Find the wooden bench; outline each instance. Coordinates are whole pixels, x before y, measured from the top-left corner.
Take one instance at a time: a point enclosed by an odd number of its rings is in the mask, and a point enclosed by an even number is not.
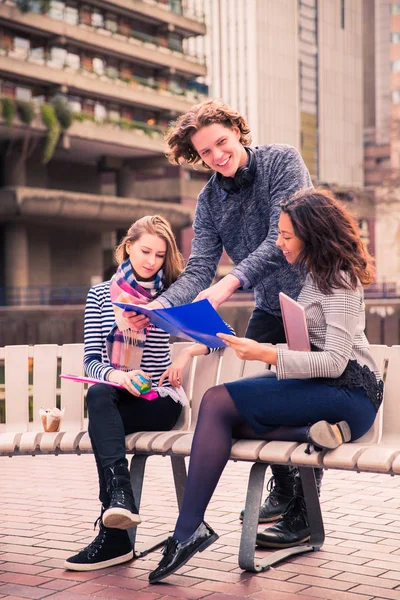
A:
[[[233,440],[231,460],[253,462],[250,473],[239,553],[239,565],[242,569],[255,572],[263,570],[291,555],[318,550],[324,542],[324,528],[313,468],[318,467],[391,474],[400,474],[400,413],[397,400],[400,368],[400,347],[372,346],[371,350],[378,365],[388,364],[385,387],[384,402],[370,431],[357,442],[345,444],[332,451],[305,453],[306,445],[295,442],[248,440]],[[64,345],[10,346],[0,349],[0,368],[3,361],[5,368],[5,397],[6,425],[0,425],[0,456],[74,453],[78,455],[92,452],[84,411],[84,386],[67,380],[59,380],[60,372],[82,374],[83,344]],[[257,361],[244,361],[238,358],[230,348],[207,356],[197,357],[186,372],[183,383],[191,402],[191,409],[185,409],[174,429],[166,432],[140,432],[126,436],[126,452],[133,455],[131,462],[131,481],[134,494],[139,508],[147,458],[153,455],[169,456],[172,464],[178,507],[182,504],[186,475],[185,457],[189,456],[201,399],[205,391],[214,385],[253,375],[267,369],[267,364]],[[262,560],[255,558],[255,542],[258,526],[258,513],[264,489],[265,469],[271,464],[295,465],[300,470],[311,533],[310,543],[270,553]],[[39,407],[48,408],[55,406],[58,393],[60,407],[66,409],[60,433],[44,433],[39,417]],[[154,541],[151,547],[135,552],[136,556],[142,556],[164,542],[164,536]],[[172,345],[172,355],[176,356],[188,344],[178,343]],[[32,396],[33,421],[29,422],[29,400]],[[129,531],[135,548],[136,529]]]

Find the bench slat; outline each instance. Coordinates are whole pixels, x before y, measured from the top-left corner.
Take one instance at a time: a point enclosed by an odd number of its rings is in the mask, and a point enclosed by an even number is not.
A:
[[[204,394],[210,387],[216,385],[221,355],[220,351],[217,351],[209,355],[199,356],[195,358],[193,367],[194,369],[194,378],[192,398],[192,405],[190,430],[194,430],[197,421],[198,413],[201,401]]]
[[[42,425],[39,413],[40,408],[46,409],[55,407],[56,403],[57,363],[58,346],[53,344],[45,345],[34,345],[33,364],[33,422],[30,427],[32,431],[42,430]]]
[[[259,456],[259,460],[270,463],[284,464],[290,461],[290,457],[299,444],[297,442],[271,441],[266,444],[260,451]]]
[[[69,430],[76,431],[83,429],[83,402],[84,386],[69,380],[61,379],[61,408],[65,408],[65,412],[62,423],[62,430],[65,431]],[[64,373],[78,375],[83,375],[84,371],[83,362],[83,344],[65,344],[62,348],[62,357],[61,372]]]
[[[27,344],[18,346],[5,346],[5,399],[6,421],[6,430],[10,432],[24,432],[28,430],[29,424],[29,395],[28,348]]]
[[[217,379],[219,384],[231,382],[241,378],[243,374],[244,361],[238,357],[232,348],[227,347],[220,351],[221,357]]]

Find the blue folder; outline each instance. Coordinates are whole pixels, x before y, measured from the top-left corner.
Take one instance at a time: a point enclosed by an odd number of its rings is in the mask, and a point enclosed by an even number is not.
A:
[[[224,343],[220,338],[216,337],[216,333],[224,333],[232,335],[232,331],[228,327],[207,299],[175,307],[160,309],[149,310],[143,305],[137,305],[129,303],[123,303],[115,302],[114,304],[128,312],[134,312],[146,315],[154,326],[160,328],[174,336],[188,338],[212,348],[225,347]]]

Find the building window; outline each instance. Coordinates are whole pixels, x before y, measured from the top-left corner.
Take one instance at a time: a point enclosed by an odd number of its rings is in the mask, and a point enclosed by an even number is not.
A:
[[[30,51],[30,61],[37,62],[41,64],[44,63],[45,56],[44,47],[42,46],[38,46],[36,47],[32,47]]]
[[[31,0],[29,6],[30,13],[31,12],[33,12],[41,14],[42,12],[42,2],[41,4],[40,0]]]
[[[400,14],[400,2],[393,2],[391,5],[391,13],[395,15],[396,14]]]
[[[400,104],[400,90],[393,90],[392,93],[392,103],[395,104]]]
[[[108,14],[106,17],[105,22],[105,28],[113,33],[117,33],[118,31],[118,23],[116,17]]]
[[[67,98],[68,104],[71,110],[74,112],[78,113],[82,111],[82,105],[80,99],[77,97],[72,96],[68,96]]]
[[[97,10],[93,10],[91,17],[91,23],[93,27],[98,28],[104,28],[104,18],[103,14],[99,11]]]
[[[63,69],[66,61],[67,52],[66,49],[59,47],[53,47],[50,51],[50,58],[49,65],[53,67]]]
[[[341,28],[344,29],[345,27],[345,0],[340,0],[341,19]]]
[[[118,107],[112,105],[109,110],[108,113],[109,120],[116,121],[120,120],[121,116]]]
[[[400,32],[392,32],[391,35],[391,42],[397,44],[395,43],[400,43]]]
[[[11,83],[5,82],[1,82],[1,94],[10,98],[14,98],[15,96],[15,85]]]
[[[68,52],[67,56],[66,57],[66,66],[75,71],[79,70],[81,65],[80,62],[80,57],[79,55],[74,53]]]
[[[94,109],[94,115],[95,121],[99,122],[103,122],[107,116],[107,112],[106,108],[103,104],[97,103],[96,102]]]
[[[79,12],[76,6],[71,5],[67,5],[65,9],[64,19],[66,23],[73,25],[78,25],[79,21]]]
[[[15,95],[16,99],[26,101],[30,101],[32,98],[32,90],[26,87],[18,86],[17,86],[15,90]]]
[[[398,60],[392,61],[391,68],[392,72],[396,73],[400,72],[400,59],[396,59]]]
[[[14,39],[13,51],[13,55],[18,57],[21,58],[25,58],[28,56],[30,48],[30,41],[27,39],[16,36]]]
[[[58,0],[52,0],[50,3],[50,8],[48,13],[49,17],[50,17],[57,20],[64,20],[65,3]]]
[[[119,71],[116,63],[112,62],[107,64],[106,67],[106,74],[108,78],[114,79],[118,78],[119,74]]]
[[[181,0],[170,0],[169,4],[172,12],[179,14],[182,14],[182,4]],[[166,1],[165,4],[167,3]]]
[[[103,59],[96,57],[94,58],[93,59],[93,71],[98,75],[104,75],[105,68]]]

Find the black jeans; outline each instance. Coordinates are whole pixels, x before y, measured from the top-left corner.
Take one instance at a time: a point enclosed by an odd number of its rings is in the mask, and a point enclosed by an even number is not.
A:
[[[249,338],[261,343],[270,343],[274,344],[279,343],[286,343],[286,339],[282,319],[260,309],[256,308],[251,315],[245,335],[245,337]]]
[[[103,505],[107,506],[109,501],[104,474],[105,469],[114,465],[118,462],[126,460],[125,445],[125,435],[139,431],[168,431],[175,425],[182,410],[182,405],[174,401],[170,396],[162,397],[149,401],[141,397],[136,397],[124,390],[104,384],[95,384],[89,388],[86,400],[89,420],[88,431],[90,437],[98,471],[100,492],[99,497]]]

